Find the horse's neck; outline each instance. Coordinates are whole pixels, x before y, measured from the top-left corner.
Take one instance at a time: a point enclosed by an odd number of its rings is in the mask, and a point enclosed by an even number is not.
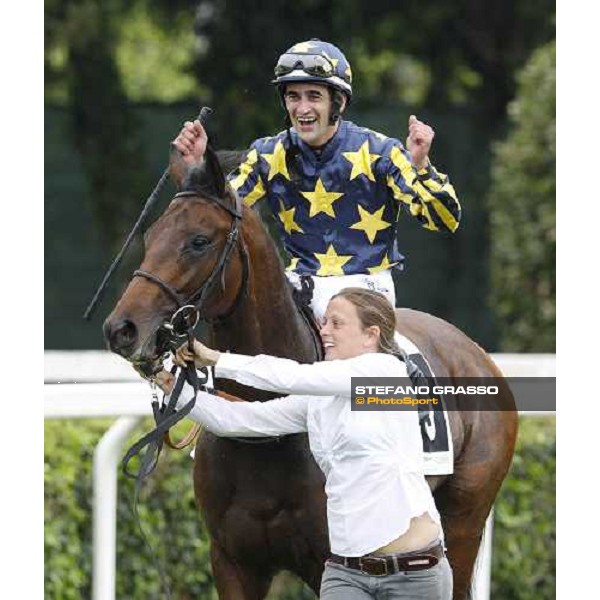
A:
[[[215,346],[220,349],[225,349],[244,354],[268,354],[295,359],[301,362],[311,362],[317,359],[314,336],[295,303],[274,243],[260,223],[250,223],[244,233],[250,266],[247,293],[236,310],[227,320],[215,325],[213,332]]]

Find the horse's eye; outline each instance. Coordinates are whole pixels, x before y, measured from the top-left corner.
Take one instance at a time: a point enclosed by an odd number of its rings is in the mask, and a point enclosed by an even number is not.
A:
[[[195,236],[190,240],[190,247],[192,250],[199,251],[204,250],[207,245],[208,245],[210,240],[206,236],[199,234]]]

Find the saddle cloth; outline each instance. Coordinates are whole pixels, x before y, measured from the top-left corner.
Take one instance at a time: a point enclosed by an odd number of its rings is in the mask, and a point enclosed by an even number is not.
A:
[[[423,441],[424,463],[425,475],[447,475],[453,473],[454,457],[452,436],[450,430],[448,417],[443,396],[441,396],[441,403],[438,407],[426,406],[419,406],[419,419]],[[398,332],[395,332],[395,339],[397,343],[408,355],[411,360],[415,362],[424,375],[434,380],[435,376],[429,364],[423,355],[412,341]]]

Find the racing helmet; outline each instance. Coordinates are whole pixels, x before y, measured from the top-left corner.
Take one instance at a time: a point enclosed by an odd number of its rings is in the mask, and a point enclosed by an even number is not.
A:
[[[326,85],[345,94],[349,103],[352,96],[352,74],[349,62],[339,48],[330,43],[315,39],[303,42],[296,43],[280,56],[274,70],[275,78],[272,83],[280,87],[287,83],[295,83],[312,82]]]

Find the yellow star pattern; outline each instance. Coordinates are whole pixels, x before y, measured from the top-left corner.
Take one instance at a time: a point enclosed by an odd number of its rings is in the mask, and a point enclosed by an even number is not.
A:
[[[380,265],[376,266],[377,267],[368,268],[370,274],[374,274],[382,271],[387,270],[392,266],[392,263],[390,263],[388,258],[386,254],[383,260]]]
[[[348,161],[352,163],[352,171],[349,179],[351,180],[362,174],[366,175],[371,181],[375,181],[371,166],[381,155],[370,154],[368,140],[363,143],[357,152],[346,152],[342,154]]]
[[[315,253],[315,256],[320,263],[320,267],[316,274],[319,276],[334,276],[345,275],[342,266],[354,256],[350,255],[337,255],[337,254],[332,244],[330,244],[325,254]]]
[[[368,238],[371,244],[374,242],[377,232],[386,229],[391,226],[391,223],[385,221],[381,218],[385,207],[383,206],[378,210],[371,214],[360,205],[358,205],[358,209],[361,220],[353,224],[350,228],[364,231]]]
[[[292,48],[291,48],[289,52],[294,53],[308,53],[314,45],[313,43],[309,42],[303,42],[295,44]]]
[[[245,162],[240,165],[239,169],[239,173],[237,177],[230,182],[232,186],[236,191],[242,186],[253,171],[253,165],[257,162],[258,158],[258,154],[255,148],[247,155]]]
[[[322,212],[332,217],[336,216],[332,206],[333,203],[345,194],[341,193],[335,192],[328,192],[325,188],[321,179],[319,178],[316,183],[315,188],[313,192],[300,192],[310,203],[310,211],[309,215],[311,218]]]
[[[262,154],[261,156],[266,160],[270,167],[269,173],[267,178],[270,182],[276,174],[280,174],[289,180],[290,179],[285,159],[285,150],[281,141],[278,141],[272,154]]]
[[[304,233],[301,227],[294,221],[295,207],[286,210],[282,200],[280,200],[280,204],[281,210],[278,214],[279,217],[284,226],[286,233],[290,234],[294,231]]]
[[[345,75],[349,78],[350,82],[352,81],[352,74],[350,66],[348,66],[345,71]]]
[[[251,207],[260,199],[266,194],[264,187],[261,180],[259,179],[253,189],[244,197],[243,202],[246,206]]]

